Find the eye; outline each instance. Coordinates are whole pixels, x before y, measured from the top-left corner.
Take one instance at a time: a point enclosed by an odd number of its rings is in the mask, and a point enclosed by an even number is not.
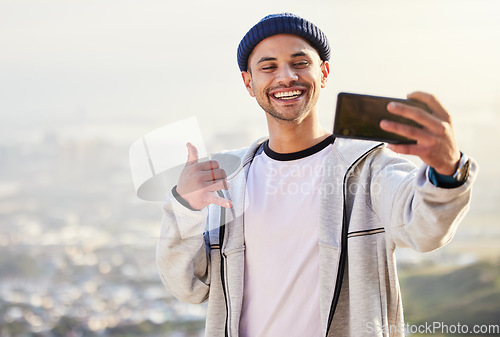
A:
[[[305,60],[300,60],[302,61],[295,62],[293,65],[294,67],[300,69],[305,68],[310,65],[309,61]]]
[[[275,65],[266,65],[262,67],[261,66],[261,70],[265,72],[269,72],[272,71],[277,68]]]

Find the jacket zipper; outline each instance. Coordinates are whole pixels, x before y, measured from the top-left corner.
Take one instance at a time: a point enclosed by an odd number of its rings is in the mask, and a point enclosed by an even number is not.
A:
[[[347,216],[346,193],[346,182],[351,170],[362,160],[370,153],[376,148],[383,144],[379,144],[366,152],[355,161],[347,170],[344,176],[343,185],[343,216],[342,227],[341,250],[339,261],[339,266],[338,268],[334,294],[331,305],[330,310],[326,332],[326,337],[328,336],[332,323],[334,314],[339,300],[347,258],[347,249],[348,229]]]
[[[226,256],[223,252],[223,244],[225,233],[225,229],[226,209],[221,206],[221,212],[219,232],[219,239],[220,253],[221,263],[220,268],[222,289],[223,291],[226,307],[225,333],[225,337],[229,337],[229,323],[230,307],[228,299],[228,295],[226,282],[225,267]],[[249,163],[253,160],[253,156],[251,158],[244,162],[239,169],[230,176],[228,180],[235,176]],[[220,197],[224,198],[225,197],[223,192],[220,190],[216,192]]]
[[[219,238],[220,254],[221,264],[220,268],[222,288],[226,305],[226,310],[225,333],[225,337],[229,337],[229,303],[227,297],[226,283],[225,272],[225,256],[223,252],[223,244],[225,232],[225,225],[226,211],[224,207],[220,207],[221,209],[220,221],[219,234]],[[224,197],[222,190],[217,192],[219,196]]]

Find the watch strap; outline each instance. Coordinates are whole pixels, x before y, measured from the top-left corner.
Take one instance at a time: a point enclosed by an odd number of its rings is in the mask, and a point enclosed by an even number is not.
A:
[[[470,164],[470,160],[465,154],[461,152],[461,156],[456,172],[452,175],[443,175],[437,172],[433,167],[429,167],[428,175],[429,179],[435,186],[443,188],[454,188],[463,185],[467,179],[469,174]]]

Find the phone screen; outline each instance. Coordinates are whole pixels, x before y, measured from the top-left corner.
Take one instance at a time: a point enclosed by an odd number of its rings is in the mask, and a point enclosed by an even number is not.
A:
[[[418,127],[423,127],[415,122],[406,118],[392,114],[387,111],[387,105],[391,102],[398,102],[418,107],[430,113],[431,111],[423,102],[412,100],[347,93],[341,93],[338,95],[333,134],[337,137],[350,138],[380,141],[390,143],[397,143],[401,144],[406,143],[416,143],[416,141],[399,135],[382,130],[379,125],[381,120],[385,119]]]

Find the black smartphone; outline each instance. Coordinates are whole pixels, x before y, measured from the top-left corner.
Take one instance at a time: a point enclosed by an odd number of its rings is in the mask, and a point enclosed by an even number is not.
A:
[[[413,144],[417,141],[399,135],[382,130],[379,125],[381,120],[385,119],[418,127],[423,127],[419,124],[406,118],[392,114],[387,111],[387,105],[391,102],[397,102],[418,107],[430,113],[432,113],[426,104],[415,100],[392,98],[349,93],[342,92],[338,94],[333,133],[335,137],[350,138],[379,141],[397,144]]]

